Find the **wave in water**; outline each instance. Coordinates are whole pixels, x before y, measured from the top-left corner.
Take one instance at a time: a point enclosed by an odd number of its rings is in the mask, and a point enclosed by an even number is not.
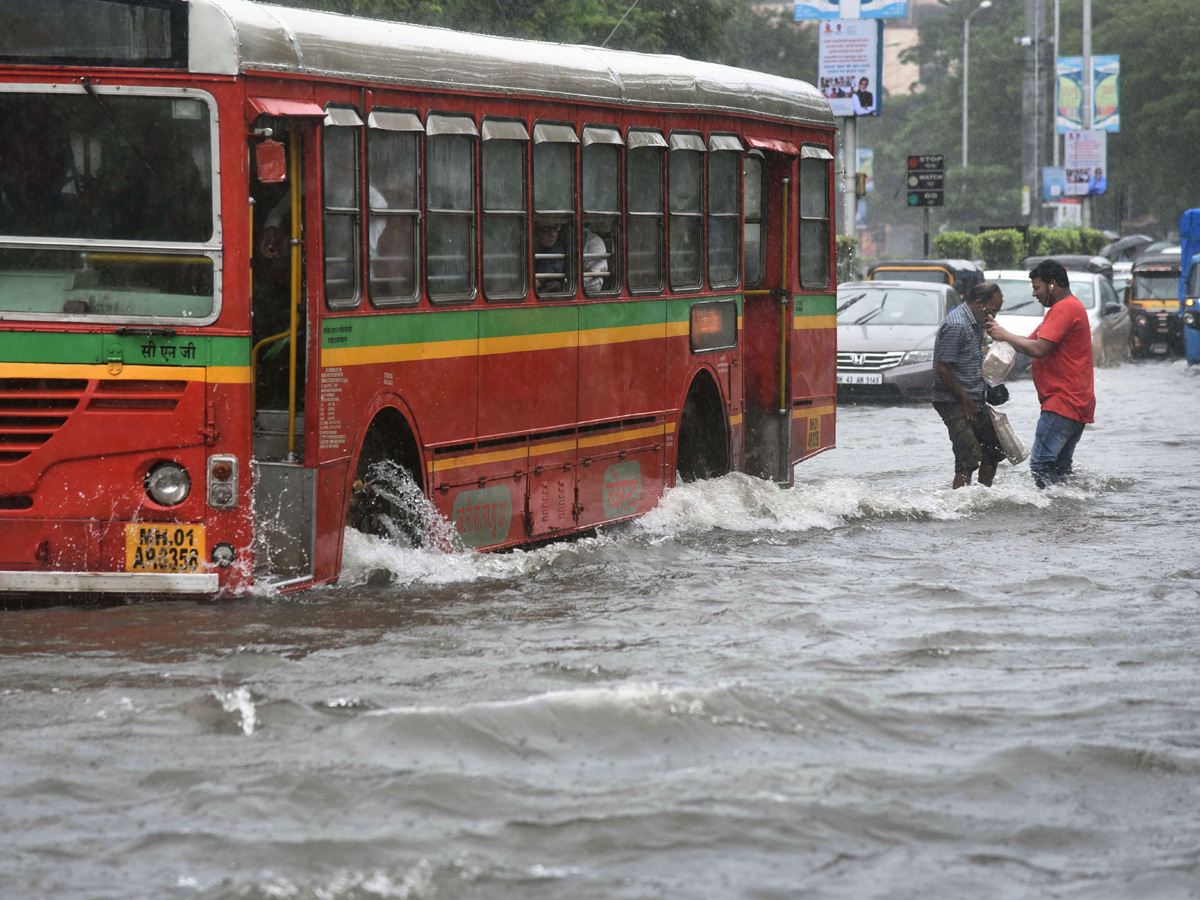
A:
[[[575,554],[589,554],[596,546],[645,536],[659,541],[708,531],[786,533],[836,529],[864,523],[896,521],[948,521],[1010,509],[1045,508],[1061,502],[1084,502],[1101,493],[1126,488],[1122,481],[1082,470],[1072,483],[1039,491],[1025,473],[1000,479],[991,489],[976,485],[955,491],[946,486],[879,484],[860,478],[840,478],[815,481],[799,479],[791,490],[738,472],[715,479],[681,485],[668,491],[656,508],[634,522],[602,530],[597,537],[498,554],[406,547],[352,530],[346,531],[342,584],[368,584],[382,571],[391,583],[440,585],[491,579],[519,578]]]

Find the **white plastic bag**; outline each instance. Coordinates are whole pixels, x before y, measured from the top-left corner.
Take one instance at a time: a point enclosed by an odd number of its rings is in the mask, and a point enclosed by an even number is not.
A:
[[[982,369],[983,377],[992,384],[999,384],[1003,382],[1010,372],[1015,362],[1017,352],[1012,345],[1004,341],[993,341],[984,359]]]
[[[1024,460],[1028,455],[1026,448],[1009,423],[1006,414],[997,410],[993,406],[987,405],[987,411],[990,418],[1000,446],[1009,462],[1015,466]]]

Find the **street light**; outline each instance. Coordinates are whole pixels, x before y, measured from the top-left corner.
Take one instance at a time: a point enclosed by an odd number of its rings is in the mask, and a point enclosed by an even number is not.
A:
[[[968,167],[968,79],[970,22],[972,17],[978,13],[993,6],[992,0],[982,0],[979,6],[964,18],[963,59],[962,67],[963,71],[962,126],[962,165],[964,169]]]

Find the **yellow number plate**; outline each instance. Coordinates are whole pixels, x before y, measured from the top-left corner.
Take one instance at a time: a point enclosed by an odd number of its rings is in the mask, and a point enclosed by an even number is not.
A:
[[[126,523],[126,572],[200,572],[205,562],[205,529],[203,525],[186,525],[147,523]]]

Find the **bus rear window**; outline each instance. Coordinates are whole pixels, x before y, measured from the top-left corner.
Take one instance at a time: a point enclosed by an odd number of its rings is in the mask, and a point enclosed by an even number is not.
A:
[[[0,61],[21,64],[141,66],[164,68],[184,68],[187,63],[187,6],[171,0],[0,0],[0,17],[6,24],[0,31]]]

